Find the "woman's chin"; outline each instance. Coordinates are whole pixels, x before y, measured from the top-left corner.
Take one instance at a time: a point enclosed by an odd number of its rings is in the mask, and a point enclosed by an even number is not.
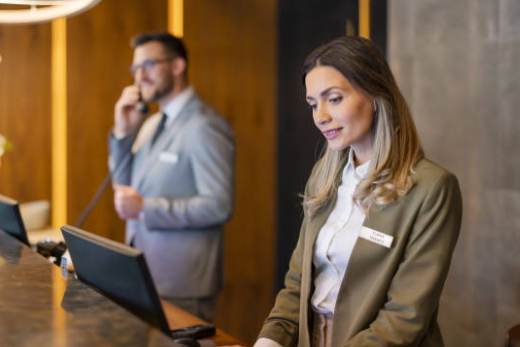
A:
[[[348,145],[341,144],[335,143],[331,141],[328,141],[328,148],[331,150],[338,151],[342,151],[349,147],[348,146]]]

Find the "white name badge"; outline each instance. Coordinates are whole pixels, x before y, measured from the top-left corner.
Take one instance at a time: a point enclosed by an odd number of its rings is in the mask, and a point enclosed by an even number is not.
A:
[[[360,237],[371,242],[378,244],[385,247],[390,248],[394,237],[383,233],[373,229],[366,227],[363,226],[360,233]]]
[[[178,162],[178,155],[177,153],[167,152],[161,152],[159,155],[159,161],[162,162],[172,164],[174,164]]]

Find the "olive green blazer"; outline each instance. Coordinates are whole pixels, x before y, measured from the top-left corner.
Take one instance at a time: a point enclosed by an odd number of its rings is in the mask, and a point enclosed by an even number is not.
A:
[[[429,160],[423,159],[414,168],[415,186],[403,197],[383,208],[371,208],[365,220],[363,226],[394,237],[390,249],[358,237],[340,288],[334,314],[332,338],[332,347],[357,346],[444,346],[437,321],[439,300],[459,233],[462,213],[462,200],[458,182],[454,175]],[[292,346],[310,347],[309,329],[312,324],[312,311],[309,304],[313,289],[313,248],[319,231],[333,209],[334,201],[311,221],[305,220],[302,225],[299,240],[291,258],[289,270],[285,279],[285,288],[279,292],[273,309],[264,324],[259,336],[269,338],[287,347]]]

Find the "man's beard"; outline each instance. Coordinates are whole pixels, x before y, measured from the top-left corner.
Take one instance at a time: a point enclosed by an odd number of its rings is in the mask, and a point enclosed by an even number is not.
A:
[[[169,94],[173,90],[174,86],[174,81],[173,76],[169,75],[167,76],[169,77],[164,79],[162,85],[158,86],[158,88],[154,91],[152,95],[144,100],[144,101],[148,103],[151,102],[156,102],[158,101],[165,96]]]

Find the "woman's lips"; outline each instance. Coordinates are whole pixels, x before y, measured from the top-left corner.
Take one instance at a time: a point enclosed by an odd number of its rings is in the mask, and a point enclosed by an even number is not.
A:
[[[342,128],[335,128],[337,129],[332,129],[324,131],[323,132],[324,136],[329,140],[333,139],[338,136]]]

